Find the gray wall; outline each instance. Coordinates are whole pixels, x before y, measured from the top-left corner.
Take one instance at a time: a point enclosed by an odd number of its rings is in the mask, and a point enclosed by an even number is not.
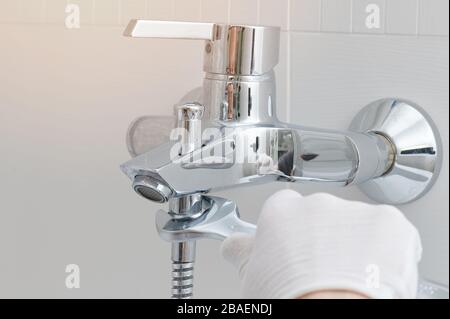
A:
[[[440,179],[429,195],[414,203],[400,207],[420,231],[424,245],[424,258],[420,268],[424,276],[448,285],[449,278],[448,161],[449,112],[448,79],[448,0],[403,0],[369,1],[380,5],[382,16],[380,30],[367,30],[363,24],[366,0],[160,0],[125,1],[113,0],[0,0],[0,297],[161,297],[169,296],[169,245],[159,239],[154,226],[154,212],[158,207],[136,196],[118,166],[129,158],[124,141],[128,124],[139,115],[171,115],[173,104],[190,89],[201,84],[201,43],[189,41],[139,40],[121,38],[123,26],[130,17],[257,23],[282,26],[281,62],[277,68],[279,114],[283,120],[329,128],[345,129],[360,108],[373,100],[388,96],[405,97],[423,106],[435,120],[443,136],[446,160]],[[218,242],[204,241],[199,244],[196,274],[196,297],[223,298],[238,296],[239,284],[235,271],[220,258]],[[285,186],[274,184],[220,194],[238,201],[244,220],[255,221],[263,201],[274,191]],[[350,199],[368,200],[357,188],[327,189],[308,186],[294,186],[303,193],[325,190]],[[81,29],[67,29],[64,25],[66,2],[81,4]],[[81,289],[68,290],[65,286],[65,265],[76,263],[81,267]]]

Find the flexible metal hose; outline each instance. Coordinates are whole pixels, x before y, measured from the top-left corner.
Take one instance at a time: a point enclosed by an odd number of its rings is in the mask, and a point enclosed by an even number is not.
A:
[[[189,299],[193,297],[194,267],[196,245],[195,241],[189,241],[185,242],[176,242],[172,243],[172,299]]]
[[[193,284],[194,262],[178,262],[172,261],[172,299],[189,299],[193,297]]]

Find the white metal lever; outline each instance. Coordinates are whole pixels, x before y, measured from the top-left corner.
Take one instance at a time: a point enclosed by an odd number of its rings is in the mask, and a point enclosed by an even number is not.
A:
[[[130,21],[124,33],[124,36],[132,37],[151,38],[160,38],[183,39],[213,40],[214,23],[183,22],[175,21],[159,21],[134,19]]]
[[[173,21],[161,21],[133,19],[124,31],[124,36],[138,38],[153,38],[186,39],[202,40],[206,41],[204,49],[204,62],[203,71],[207,73],[227,75],[241,75],[258,76],[272,72],[278,61],[280,29],[276,27],[254,26],[195,22]]]

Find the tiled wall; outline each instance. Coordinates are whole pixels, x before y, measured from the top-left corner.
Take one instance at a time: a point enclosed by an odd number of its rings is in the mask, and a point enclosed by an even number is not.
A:
[[[0,23],[61,23],[65,17],[64,11],[67,3],[80,5],[82,25],[124,25],[132,18],[203,21],[274,25],[280,26],[285,30],[315,32],[327,32],[423,35],[448,35],[449,31],[448,17],[449,1],[445,0],[276,0],[118,0],[0,0]],[[370,13],[366,11],[370,5],[376,5],[380,10],[380,28],[368,29],[364,23]]]

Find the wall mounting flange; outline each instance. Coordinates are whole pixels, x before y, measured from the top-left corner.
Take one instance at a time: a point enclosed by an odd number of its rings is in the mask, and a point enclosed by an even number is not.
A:
[[[385,175],[359,185],[360,189],[369,197],[375,201],[387,204],[399,205],[408,203],[418,199],[427,193],[436,181],[441,169],[443,157],[442,145],[439,133],[434,123],[425,111],[417,105],[407,100],[392,98],[388,98],[375,101],[361,110],[353,120],[350,126],[350,131],[361,132],[371,132],[381,134],[391,141],[394,147],[395,157],[393,166]]]

